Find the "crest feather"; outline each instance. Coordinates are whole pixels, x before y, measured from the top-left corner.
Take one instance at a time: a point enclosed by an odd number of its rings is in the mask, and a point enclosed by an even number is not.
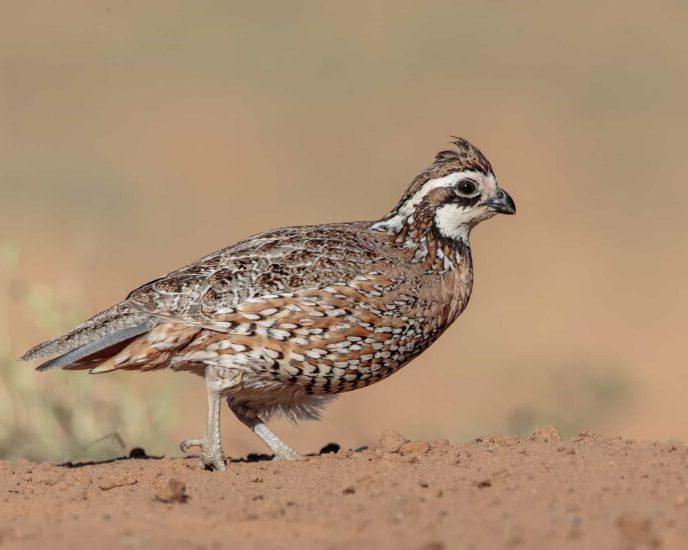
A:
[[[451,136],[454,141],[450,142],[457,148],[450,150],[443,150],[436,154],[435,159],[435,164],[455,163],[459,163],[486,173],[492,173],[492,168],[489,162],[479,149],[464,138],[455,136]]]

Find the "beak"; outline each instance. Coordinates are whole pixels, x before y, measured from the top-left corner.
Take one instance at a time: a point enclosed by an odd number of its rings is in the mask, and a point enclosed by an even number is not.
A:
[[[512,215],[516,213],[516,209],[515,204],[511,196],[507,192],[502,189],[499,189],[497,196],[483,203],[486,206],[498,213]]]

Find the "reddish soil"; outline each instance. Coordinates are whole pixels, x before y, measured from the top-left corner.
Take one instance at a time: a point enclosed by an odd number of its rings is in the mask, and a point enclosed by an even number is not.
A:
[[[406,442],[395,432],[386,432],[374,449],[356,451],[342,450],[292,463],[255,460],[230,463],[226,473],[200,471],[194,458],[133,458],[98,464],[53,465],[24,463],[0,463],[0,545],[4,548],[246,548],[348,548],[357,547],[428,549],[483,548],[688,548],[688,447],[679,443],[649,443],[585,434],[563,441],[553,428],[544,428],[526,440],[504,437],[484,438],[465,444]]]

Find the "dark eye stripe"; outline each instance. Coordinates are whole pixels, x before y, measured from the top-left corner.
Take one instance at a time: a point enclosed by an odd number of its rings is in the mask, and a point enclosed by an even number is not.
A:
[[[475,206],[481,199],[481,194],[477,194],[472,196],[468,197],[457,195],[452,198],[449,202],[453,204],[456,204],[464,208]]]

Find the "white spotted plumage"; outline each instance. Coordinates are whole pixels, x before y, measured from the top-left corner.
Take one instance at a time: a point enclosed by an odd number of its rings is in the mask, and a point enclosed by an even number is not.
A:
[[[31,349],[25,359],[62,354],[38,367],[42,370],[55,366],[101,373],[119,369],[151,370],[165,368],[195,372],[205,377],[209,400],[209,428],[205,438],[185,442],[183,448],[200,445],[205,466],[223,469],[219,437],[219,398],[224,395],[232,411],[282,458],[295,458],[297,454],[278,439],[264,424],[272,414],[283,414],[295,419],[314,419],[332,396],[378,382],[403,367],[435,341],[467,306],[472,286],[472,263],[468,239],[472,227],[498,212],[514,213],[512,199],[498,186],[489,162],[473,145],[457,137],[455,150],[440,152],[431,166],[415,178],[396,207],[379,221],[282,228],[254,236],[135,289],[123,302],[85,322],[68,334]]]

